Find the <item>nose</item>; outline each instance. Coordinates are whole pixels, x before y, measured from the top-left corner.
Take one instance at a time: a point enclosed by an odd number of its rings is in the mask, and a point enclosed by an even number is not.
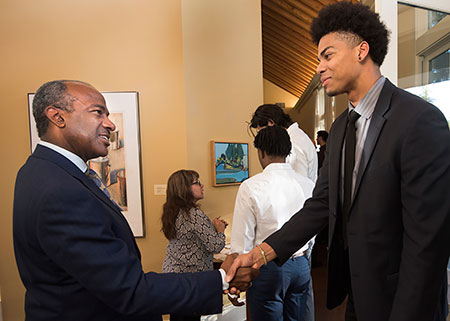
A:
[[[320,75],[322,73],[325,71],[325,63],[324,65],[323,61],[319,61],[319,63],[316,69],[316,73]]]
[[[104,122],[103,121],[103,126],[109,130],[110,131],[114,131],[116,128],[115,124],[106,116]]]

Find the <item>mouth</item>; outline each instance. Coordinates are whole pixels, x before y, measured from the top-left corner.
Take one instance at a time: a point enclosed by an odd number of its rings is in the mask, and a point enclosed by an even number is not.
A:
[[[325,87],[326,87],[327,84],[331,78],[332,77],[328,77],[324,78],[321,78],[322,86]]]
[[[100,139],[102,139],[106,145],[107,144],[109,147],[110,143],[110,135],[105,133],[106,134],[101,134],[99,135]]]

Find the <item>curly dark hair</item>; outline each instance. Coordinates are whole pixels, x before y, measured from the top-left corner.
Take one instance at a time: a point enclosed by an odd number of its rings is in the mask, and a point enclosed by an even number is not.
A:
[[[270,126],[264,128],[259,131],[254,140],[254,147],[264,152],[269,156],[276,156],[287,157],[290,153],[292,147],[289,135],[286,129],[278,125]]]
[[[273,121],[275,125],[278,125],[287,129],[293,122],[291,118],[287,113],[286,115],[280,106],[273,104],[265,104],[258,107],[254,113],[250,122],[250,127],[254,128],[267,126],[269,121]]]
[[[310,32],[313,42],[317,45],[322,37],[333,32],[354,34],[362,40],[366,41],[370,47],[369,54],[374,63],[381,66],[387,53],[387,49],[389,41],[389,32],[377,13],[373,12],[369,7],[359,3],[354,4],[350,2],[343,1],[326,6],[319,12],[318,17],[313,20],[310,28]]]

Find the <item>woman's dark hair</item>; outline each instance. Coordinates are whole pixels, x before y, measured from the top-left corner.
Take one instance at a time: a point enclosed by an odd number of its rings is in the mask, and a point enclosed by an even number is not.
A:
[[[374,63],[381,66],[387,53],[389,38],[389,32],[377,13],[373,12],[369,7],[359,3],[354,3],[343,1],[324,7],[313,21],[310,28],[310,32],[313,41],[317,45],[322,37],[330,33],[335,32],[343,34],[352,34],[365,41],[370,45],[369,54]]]
[[[284,113],[282,109],[278,105],[272,104],[266,104],[259,106],[256,110],[253,115],[250,123],[250,127],[254,128],[267,126],[269,121],[272,120],[274,124],[280,126],[284,128],[288,128],[293,122],[290,116]]]
[[[254,140],[254,147],[264,152],[269,156],[278,156],[287,157],[290,153],[292,147],[289,135],[286,130],[286,129],[276,125],[272,126],[268,126],[260,130],[256,136]]]
[[[163,211],[161,219],[162,225],[162,231],[168,240],[170,240],[176,237],[176,228],[175,224],[177,217],[181,212],[184,215],[189,216],[189,212],[191,208],[199,208],[192,193],[192,183],[198,179],[199,175],[196,171],[190,170],[180,170],[175,172],[169,177],[167,185],[166,200],[165,204],[163,206]]]

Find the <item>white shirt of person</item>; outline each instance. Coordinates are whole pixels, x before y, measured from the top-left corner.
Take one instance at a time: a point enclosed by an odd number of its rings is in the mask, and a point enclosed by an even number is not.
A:
[[[317,178],[318,167],[318,163],[317,152],[315,147],[313,143],[309,137],[303,130],[299,128],[298,124],[295,122],[287,128],[288,135],[289,134],[292,146],[291,153],[286,159],[286,163],[290,163],[295,172],[303,175],[310,179],[315,183]]]
[[[241,184],[239,188],[235,203],[234,213],[231,236],[231,253],[236,252],[240,254],[249,252],[257,245],[261,244],[266,238],[278,229],[303,207],[305,200],[311,197],[314,186],[314,183],[306,177],[295,172],[289,163],[271,163],[260,173],[248,179]],[[307,250],[308,245],[305,245],[294,254],[295,255]]]

